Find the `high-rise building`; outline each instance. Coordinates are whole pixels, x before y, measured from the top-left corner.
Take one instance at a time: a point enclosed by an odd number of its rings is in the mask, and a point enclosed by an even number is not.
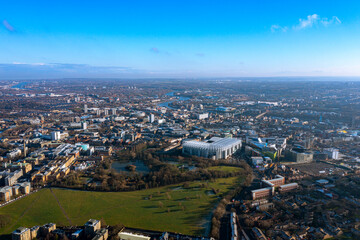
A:
[[[154,114],[150,114],[148,117],[149,122],[152,123],[155,121],[155,117]]]
[[[27,146],[26,148],[27,141],[25,140],[24,139],[23,146],[24,157],[26,157],[27,153]]]
[[[83,130],[86,130],[87,128],[87,122],[85,121],[81,123],[81,126]]]
[[[116,115],[117,109],[116,108],[112,108],[112,115]]]
[[[86,103],[84,106],[84,113],[87,113],[88,112],[88,108]]]
[[[325,150],[324,148],[324,153],[327,154],[329,159],[335,159],[335,160],[339,159],[339,150],[335,148],[326,148]]]
[[[51,132],[51,140],[57,141],[58,140],[61,138],[61,134],[60,131],[53,131],[55,132]]]

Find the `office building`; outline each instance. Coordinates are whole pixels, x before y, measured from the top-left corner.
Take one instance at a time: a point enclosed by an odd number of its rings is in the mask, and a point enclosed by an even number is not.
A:
[[[153,123],[155,120],[155,118],[154,114],[150,114],[148,117],[148,121],[151,123]]]
[[[56,141],[61,139],[61,132],[59,131],[53,131],[55,132],[51,132],[51,140]]]
[[[339,158],[339,150],[335,148],[326,148],[325,150],[324,148],[324,153],[327,154],[328,158],[331,159],[338,160]]]

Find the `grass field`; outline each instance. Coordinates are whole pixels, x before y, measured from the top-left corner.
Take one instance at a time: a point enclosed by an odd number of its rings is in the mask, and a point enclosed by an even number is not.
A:
[[[226,166],[214,166],[207,168],[210,170],[214,170],[226,172],[238,172],[243,171],[243,169],[238,167]]]
[[[11,222],[6,226],[0,229],[1,234],[6,234],[11,232],[20,226],[30,227],[36,225],[41,225],[49,222],[53,222],[59,225],[83,225],[89,218],[101,219],[105,220],[106,224],[113,225],[121,223],[129,227],[135,227],[154,230],[179,232],[186,234],[202,234],[204,230],[203,224],[206,223],[206,219],[220,197],[209,193],[213,189],[220,189],[220,194],[224,193],[233,188],[235,184],[239,184],[239,178],[228,178],[218,179],[214,182],[192,182],[187,188],[183,188],[183,184],[169,186],[152,189],[130,192],[98,192],[82,191],[59,189],[44,189],[28,196],[15,202],[0,208],[0,215],[7,215],[11,217]]]

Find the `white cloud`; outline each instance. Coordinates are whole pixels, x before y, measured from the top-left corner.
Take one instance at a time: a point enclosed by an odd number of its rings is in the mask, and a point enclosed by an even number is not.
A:
[[[336,16],[334,16],[329,20],[326,18],[321,19],[321,21],[320,21],[322,25],[326,26],[325,27],[332,24],[341,24],[341,23],[340,19]]]
[[[340,24],[342,23],[340,19],[336,16],[334,16],[330,19],[325,17],[321,18],[318,14],[311,14],[313,15],[309,15],[304,19],[300,18],[298,24],[292,27],[292,29],[296,30],[300,30],[313,27],[314,26],[322,26],[327,27],[331,25]],[[288,26],[281,26],[276,24],[271,26],[271,32],[278,32],[278,31],[282,32],[286,32],[289,28]]]
[[[299,19],[299,24],[293,27],[294,29],[299,30],[307,28],[310,28],[316,25],[321,25],[326,27],[333,24],[339,24],[341,23],[340,19],[336,16],[334,16],[330,19],[326,18],[327,17],[321,18],[320,17],[320,16],[316,14],[311,14],[313,15],[308,15],[306,19]]]
[[[50,64],[42,63],[28,63],[18,62],[14,62],[11,64],[18,65],[25,65],[40,66],[48,65]]]
[[[271,31],[274,32],[281,31],[282,32],[286,32],[288,29],[288,27],[284,26],[286,27],[283,27],[279,25],[272,25],[271,27]]]
[[[319,18],[320,17],[316,14],[311,14],[313,15],[308,15],[306,19],[301,19],[300,17],[299,22],[300,23],[296,26],[294,27],[297,29],[302,29],[306,28],[311,27],[318,22]]]

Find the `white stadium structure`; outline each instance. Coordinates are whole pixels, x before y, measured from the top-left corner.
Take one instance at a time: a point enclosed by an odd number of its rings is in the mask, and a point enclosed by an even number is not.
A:
[[[210,158],[215,160],[220,159],[225,159],[230,156],[242,147],[242,143],[240,139],[232,138],[224,138],[214,137],[209,140],[203,141],[199,141],[193,140],[187,141],[185,140],[182,145],[183,149],[182,148],[182,153],[186,155],[195,155],[201,157]]]

